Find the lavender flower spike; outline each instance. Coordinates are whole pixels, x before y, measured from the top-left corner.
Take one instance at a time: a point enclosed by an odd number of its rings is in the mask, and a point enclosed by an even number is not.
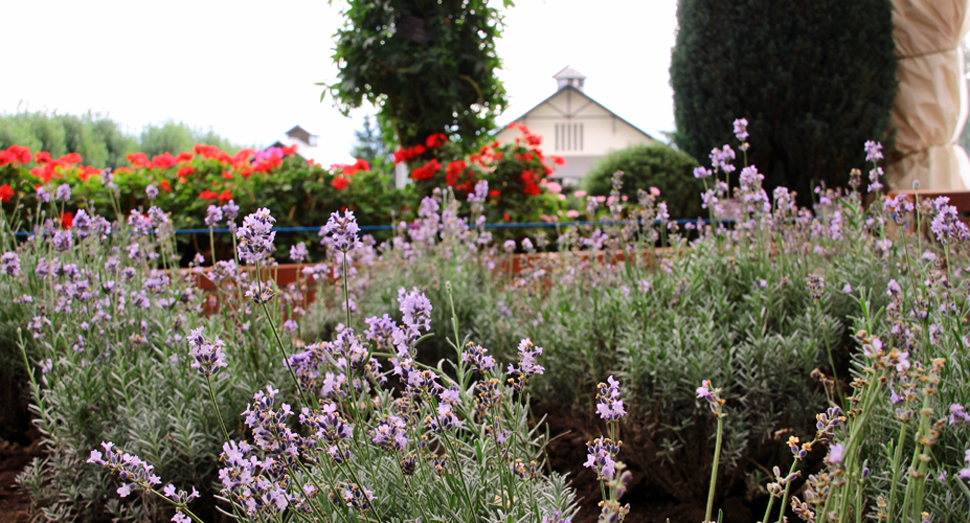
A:
[[[113,448],[113,442],[102,442],[102,446],[105,450],[105,454],[97,450],[92,450],[87,463],[99,465],[129,482],[116,490],[120,497],[126,497],[131,494],[132,487],[148,488],[161,483],[160,478],[152,473],[154,467],[146,463],[136,456],[125,453]]]
[[[240,241],[237,249],[240,258],[251,264],[257,264],[271,254],[275,248],[273,244],[275,237],[272,227],[276,220],[270,215],[270,211],[264,207],[245,217],[242,227],[237,230],[237,237]]]
[[[623,401],[619,399],[619,382],[614,379],[612,375],[608,377],[608,386],[605,382],[598,385],[599,391],[597,395],[599,402],[597,405],[597,410],[601,418],[608,421],[614,421],[627,414],[624,408]]]
[[[189,353],[195,360],[190,367],[199,369],[203,376],[208,377],[218,372],[220,368],[226,367],[225,355],[222,349],[226,345],[217,335],[211,344],[202,336],[203,326],[192,330],[187,339],[192,347]]]
[[[330,217],[326,225],[321,229],[321,233],[326,234],[332,234],[333,244],[336,249],[342,252],[347,252],[361,245],[358,235],[359,229],[353,211],[345,211],[342,217],[339,212],[333,212]]]
[[[209,205],[207,209],[207,215],[204,221],[207,227],[213,228],[220,223],[223,219],[223,208],[213,205]]]

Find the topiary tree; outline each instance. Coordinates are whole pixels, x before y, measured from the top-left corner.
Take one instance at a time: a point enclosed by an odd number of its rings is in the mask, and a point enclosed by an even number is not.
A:
[[[889,121],[897,84],[890,0],[680,0],[677,12],[679,27],[670,70],[677,129],[673,140],[683,150],[705,163],[710,150],[725,143],[736,144],[731,132],[734,118],[747,118],[751,147],[748,158],[764,175],[767,190],[782,184],[798,191],[800,204],[809,203],[811,182],[824,181],[830,185],[846,185],[851,167],[865,168],[863,145],[866,140],[891,141]]]
[[[336,48],[333,58],[339,67],[338,81],[326,87],[344,112],[362,105],[365,100],[377,107],[383,135],[396,137],[403,148],[425,143],[428,136],[438,133],[459,134],[465,153],[475,149],[494,126],[494,118],[506,106],[506,91],[494,73],[502,65],[495,51],[495,40],[500,36],[501,13],[486,0],[443,1],[405,0],[350,0],[344,13],[349,23],[335,34]],[[512,0],[503,0],[507,7]]]
[[[699,195],[704,190],[703,183],[693,175],[693,169],[699,165],[690,155],[659,143],[636,145],[609,153],[606,157],[593,166],[582,182],[582,187],[592,195],[608,195],[612,187],[612,175],[617,171],[624,171],[621,194],[629,197],[631,201],[637,201],[637,189],[649,190],[653,186],[661,191],[659,200],[667,202],[671,217],[677,219],[686,219],[695,218],[701,215],[701,203]]]

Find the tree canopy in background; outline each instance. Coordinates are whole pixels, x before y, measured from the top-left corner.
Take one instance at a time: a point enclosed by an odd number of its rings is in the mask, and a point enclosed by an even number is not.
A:
[[[0,115],[0,150],[13,145],[25,146],[34,151],[47,151],[55,158],[75,151],[83,158],[86,164],[99,168],[109,167],[113,169],[128,165],[127,155],[134,152],[143,152],[150,157],[167,152],[175,155],[182,151],[192,151],[196,142],[215,146],[233,154],[238,148],[211,130],[205,131],[195,130],[182,123],[168,122],[158,125],[147,125],[138,138],[124,133],[120,124],[105,116],[90,112],[80,116],[43,112],[39,111]]]
[[[889,146],[892,138],[889,123],[897,86],[890,0],[686,0],[680,0],[677,13],[679,28],[670,68],[677,129],[673,140],[682,149],[705,164],[711,148],[737,143],[732,134],[732,120],[744,117],[749,121],[750,143],[749,159],[764,175],[767,190],[782,184],[799,192],[799,203],[809,203],[811,184],[823,181],[831,185],[846,185],[851,167],[864,167],[863,143],[876,139]]]
[[[378,119],[385,136],[396,136],[401,147],[423,144],[428,136],[438,133],[457,134],[463,147],[469,151],[482,142],[493,127],[495,118],[507,104],[507,94],[495,74],[502,64],[495,51],[495,42],[501,32],[502,18],[499,10],[489,6],[487,0],[349,0],[346,25],[335,34],[336,50],[333,57],[339,68],[338,81],[326,87],[344,113],[368,101],[378,109]],[[512,5],[511,0],[503,0],[506,7]]]
[[[367,161],[370,166],[374,167],[382,164],[388,161],[391,153],[383,139],[380,129],[373,126],[370,116],[365,116],[363,129],[355,132],[357,143],[349,153],[355,158]]]

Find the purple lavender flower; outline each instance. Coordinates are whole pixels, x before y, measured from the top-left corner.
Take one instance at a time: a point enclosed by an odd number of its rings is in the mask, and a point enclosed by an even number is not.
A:
[[[57,188],[55,199],[63,201],[69,201],[71,197],[71,189],[69,185],[65,183],[61,185]]]
[[[79,209],[74,217],[72,226],[75,231],[76,229],[78,238],[83,240],[91,233],[92,221],[90,217],[84,209]]]
[[[0,256],[0,273],[10,276],[19,276],[21,269],[21,265],[19,255],[15,252],[9,251]]]
[[[468,343],[461,356],[461,363],[469,364],[473,370],[483,375],[488,373],[496,365],[493,357],[488,355],[486,349],[479,345]]]
[[[619,382],[614,379],[612,375],[608,377],[608,385],[605,383],[598,384],[598,389],[597,398],[599,401],[597,405],[597,410],[601,418],[607,421],[614,421],[627,414],[624,408],[623,401],[619,399]]]
[[[92,450],[87,463],[99,465],[113,473],[117,473],[120,478],[127,483],[117,489],[118,495],[123,498],[130,495],[132,487],[138,487],[146,489],[161,483],[160,478],[152,473],[154,467],[146,463],[136,456],[124,453],[114,447],[113,443],[109,442],[100,443],[105,450],[105,454],[97,450]]]
[[[703,380],[701,386],[696,389],[696,395],[697,399],[705,399],[713,414],[717,417],[722,417],[727,415],[720,413],[721,407],[726,401],[720,398],[721,388],[714,389],[710,380]]]
[[[936,212],[930,227],[941,243],[948,244],[952,240],[967,241],[970,237],[970,232],[967,227],[959,218],[958,212],[955,206],[948,205],[949,197],[940,197],[933,201],[932,205]]]
[[[866,159],[867,162],[874,162],[883,159],[882,148],[882,144],[871,140],[864,143],[864,147],[867,154]]]
[[[159,193],[157,187],[153,185],[148,185],[145,190],[145,192],[147,196],[150,200],[154,200],[158,195]]]
[[[403,419],[397,416],[392,415],[387,417],[384,423],[379,424],[375,431],[375,437],[371,439],[377,445],[390,451],[403,451],[406,447],[408,440],[406,436],[406,425]]]
[[[870,183],[868,187],[868,192],[876,192],[881,190],[884,186],[879,182],[879,178],[884,174],[882,167],[876,167],[869,171],[869,179]]]
[[[353,437],[353,428],[337,411],[337,405],[329,402],[322,405],[320,411],[312,411],[304,406],[299,417],[300,424],[307,427],[311,430],[312,437],[317,441],[322,441],[333,445],[344,439]]]
[[[817,302],[822,298],[825,286],[824,278],[820,275],[812,273],[807,278],[806,289],[813,300]]]
[[[207,208],[207,215],[204,221],[207,227],[212,228],[218,225],[223,219],[223,209],[215,205],[209,205]]]
[[[348,210],[341,217],[339,212],[333,212],[330,217],[326,225],[321,228],[320,235],[322,236],[328,234],[332,235],[333,246],[339,251],[345,253],[362,245],[358,237],[359,228],[353,212]]]
[[[949,407],[950,416],[949,419],[949,425],[960,424],[970,421],[970,417],[962,405],[958,404],[951,404]]]
[[[294,261],[298,263],[302,263],[306,258],[308,254],[305,242],[298,242],[291,247],[289,253],[290,258]]]
[[[248,263],[258,265],[260,261],[270,256],[274,249],[275,232],[271,230],[276,220],[270,214],[269,208],[262,208],[244,218],[243,225],[236,232],[237,237],[240,241],[237,248],[239,257]]]
[[[572,523],[572,518],[567,516],[565,518],[562,511],[557,510],[553,512],[551,516],[544,516],[542,522],[543,523]]]
[[[748,122],[745,118],[736,119],[733,123],[735,137],[741,142],[743,142],[750,136],[746,129]]]
[[[698,179],[703,179],[708,177],[712,175],[711,171],[705,167],[701,166],[694,169],[692,174]]]
[[[252,302],[258,305],[268,303],[274,299],[276,295],[273,289],[270,288],[270,282],[264,282],[261,284],[258,282],[251,282],[247,290],[244,295],[252,300]]]
[[[187,339],[191,347],[190,354],[195,360],[190,367],[199,369],[203,376],[208,377],[217,373],[219,369],[227,366],[223,350],[225,344],[217,335],[211,344],[202,336],[203,326],[191,331]]]
[[[234,200],[228,200],[223,207],[223,213],[227,221],[231,221],[235,220],[238,215],[239,209],[238,205],[234,204]]]
[[[336,490],[330,489],[329,497],[334,504],[339,506],[342,503],[346,506],[362,513],[367,513],[372,502],[376,499],[371,490],[353,483],[339,482],[336,486]]]
[[[844,449],[844,445],[840,443],[830,447],[829,452],[825,459],[826,463],[837,466],[842,464],[843,458]]]
[[[506,240],[503,245],[503,249],[505,252],[510,254],[514,252],[516,248],[516,244],[515,240]]]
[[[486,180],[482,180],[475,184],[474,191],[468,194],[467,201],[472,204],[480,204],[484,203],[488,195],[488,183]]]
[[[587,443],[588,455],[584,467],[593,469],[599,477],[609,480],[614,477],[616,464],[615,457],[620,450],[619,445],[612,443],[609,438],[597,438],[592,441]]]
[[[52,242],[58,251],[65,251],[70,250],[73,246],[73,234],[71,230],[58,230],[53,235]]]
[[[403,322],[407,328],[414,330],[423,329],[425,330],[430,329],[430,317],[433,306],[426,296],[415,288],[409,291],[402,287],[398,291],[398,300],[400,305],[400,309],[403,314]]]
[[[41,186],[37,188],[36,194],[38,201],[44,203],[49,203],[51,198],[49,193]]]
[[[521,340],[518,349],[520,360],[519,366],[508,365],[507,369],[507,373],[512,376],[509,380],[515,391],[520,392],[524,386],[532,376],[544,374],[544,368],[540,365],[536,364],[536,357],[542,354],[544,348],[535,346],[529,338]]]

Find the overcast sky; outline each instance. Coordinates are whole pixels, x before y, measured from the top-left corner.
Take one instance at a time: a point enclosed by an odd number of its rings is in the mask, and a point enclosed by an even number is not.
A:
[[[92,111],[106,113],[135,134],[146,124],[173,120],[213,131],[241,145],[267,145],[296,123],[321,136],[320,143],[332,151],[335,161],[345,161],[369,107],[355,112],[350,119],[339,114],[329,97],[320,103],[321,88],[314,83],[334,81],[337,71],[331,59],[334,33],[342,21],[339,0],[330,5],[324,0],[251,1],[179,0],[156,2],[93,0],[84,1],[31,0],[5,3],[0,45],[9,56],[0,87],[0,112],[46,110],[76,114]],[[505,32],[497,47],[505,66],[499,74],[513,102],[499,123],[511,121],[554,92],[554,74],[567,65],[586,75],[586,94],[656,138],[674,127],[668,69],[676,25],[676,0],[517,0],[516,6],[505,11]]]

